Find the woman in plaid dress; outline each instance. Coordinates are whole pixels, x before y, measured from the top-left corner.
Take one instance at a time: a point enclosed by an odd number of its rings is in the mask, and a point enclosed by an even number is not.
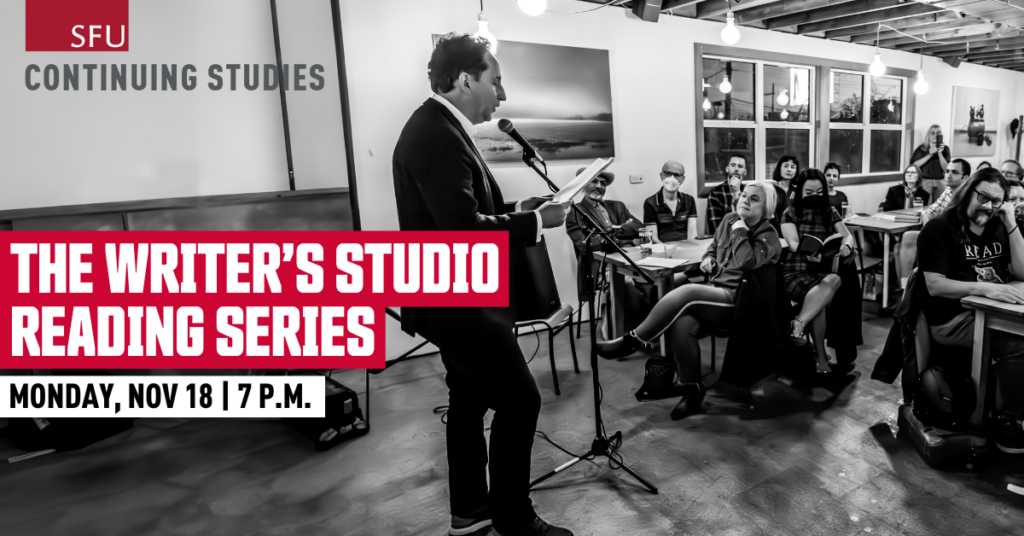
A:
[[[838,256],[851,260],[850,255],[854,247],[854,239],[843,223],[840,215],[828,202],[825,174],[816,169],[807,169],[800,173],[793,188],[795,198],[783,214],[782,231],[789,249],[783,263],[783,278],[790,299],[801,304],[801,310],[792,323],[791,337],[802,339],[805,328],[809,323],[816,354],[817,368],[818,373],[831,373],[825,346],[826,318],[825,311],[840,286],[840,277],[832,272],[833,259],[797,253],[802,238],[807,234],[823,241],[836,232],[844,237]]]

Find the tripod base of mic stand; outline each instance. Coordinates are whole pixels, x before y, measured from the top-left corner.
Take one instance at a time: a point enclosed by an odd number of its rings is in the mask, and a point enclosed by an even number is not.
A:
[[[592,444],[590,451],[558,467],[546,474],[531,482],[530,487],[532,489],[538,484],[554,476],[571,467],[580,461],[592,459],[602,455],[612,461],[654,494],[658,494],[658,489],[651,484],[641,476],[626,465],[619,459],[613,456],[612,442],[615,440],[621,442],[621,432],[616,432],[612,438],[600,437],[595,438]]]

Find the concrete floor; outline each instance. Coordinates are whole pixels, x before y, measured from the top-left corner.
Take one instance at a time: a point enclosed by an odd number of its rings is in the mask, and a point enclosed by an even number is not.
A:
[[[600,362],[604,391],[603,415],[609,434],[621,429],[626,439],[621,451],[627,463],[660,488],[655,496],[606,463],[583,462],[546,483],[532,495],[543,518],[574,528],[577,535],[731,534],[752,535],[1024,534],[1024,498],[1006,491],[1007,482],[1024,483],[1024,460],[996,453],[982,470],[935,470],[925,465],[907,441],[894,439],[884,421],[895,412],[900,389],[867,378],[891,320],[869,319],[854,382],[836,396],[822,389],[803,395],[778,382],[766,382],[755,392],[756,409],[741,408],[721,397],[708,397],[705,413],[675,423],[668,418],[675,399],[640,404],[632,397],[643,375],[643,358]],[[436,356],[404,363],[373,378],[372,432],[324,453],[315,453],[310,443],[279,421],[139,420],[133,429],[87,449],[0,466],[0,535],[72,534],[77,535],[236,535],[445,535],[448,521],[444,427],[431,409],[446,403],[442,366]],[[586,330],[578,346],[582,373],[572,373],[566,334],[560,335],[556,350],[562,394],[554,396],[544,340],[532,365],[545,400],[538,428],[571,451],[586,451],[593,436],[591,375]],[[533,475],[538,476],[569,458],[539,438],[534,447]],[[362,373],[350,371],[335,376],[362,391]],[[19,454],[8,439],[0,438],[0,457]],[[533,335],[520,339],[527,357],[537,346]]]

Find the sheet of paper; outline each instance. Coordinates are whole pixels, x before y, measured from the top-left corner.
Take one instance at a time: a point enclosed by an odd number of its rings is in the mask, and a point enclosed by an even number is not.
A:
[[[674,268],[686,262],[686,259],[676,258],[671,259],[658,257],[648,257],[643,259],[635,261],[638,266],[647,266],[661,268]]]
[[[614,161],[614,156],[607,159],[597,159],[580,174],[571,181],[551,198],[553,203],[561,203],[573,199],[583,188],[587,184]]]

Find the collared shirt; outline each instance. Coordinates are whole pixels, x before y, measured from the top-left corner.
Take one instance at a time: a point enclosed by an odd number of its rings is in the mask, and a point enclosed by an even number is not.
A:
[[[463,129],[473,142],[475,144],[473,137],[477,132],[475,125],[457,108],[445,98],[435,93],[430,97],[437,101],[447,108],[459,122]],[[538,210],[534,210],[537,222],[536,242],[540,242],[543,226],[543,220]],[[522,201],[518,201],[515,206],[516,212],[522,212]]]
[[[735,211],[735,197],[727,180],[712,189],[708,194],[708,198],[706,213],[706,223],[709,234],[714,234],[724,218],[729,213]]]
[[[922,210],[922,215],[924,216],[933,217],[940,214],[945,211],[953,195],[953,188],[947,187],[936,202]]]
[[[696,203],[692,196],[678,191],[675,210],[666,202],[663,189],[657,192],[644,201],[643,223],[646,225],[657,224],[658,238],[663,242],[681,240],[687,240],[688,222],[690,217],[696,217]]]

